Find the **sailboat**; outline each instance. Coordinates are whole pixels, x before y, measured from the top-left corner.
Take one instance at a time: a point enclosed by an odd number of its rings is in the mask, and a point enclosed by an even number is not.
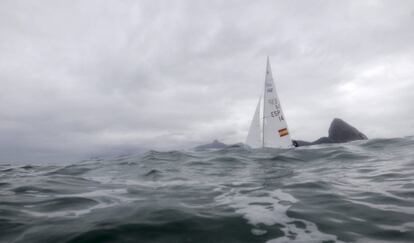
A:
[[[261,105],[262,100],[262,96],[260,97],[254,113],[248,134],[246,140],[246,144],[253,148],[289,148],[293,147],[286,120],[275,88],[270,65],[269,56],[267,60],[265,81],[263,99],[263,105]]]

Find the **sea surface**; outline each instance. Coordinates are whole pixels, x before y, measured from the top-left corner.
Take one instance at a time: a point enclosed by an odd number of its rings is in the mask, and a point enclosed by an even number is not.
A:
[[[46,165],[32,164],[22,165],[0,164],[0,242],[100,242],[261,242],[414,242],[414,137],[388,139],[375,139],[344,144],[321,145],[282,150],[275,149],[253,150],[243,146],[230,146],[222,150],[149,152],[116,156],[109,158],[99,158],[63,165]]]

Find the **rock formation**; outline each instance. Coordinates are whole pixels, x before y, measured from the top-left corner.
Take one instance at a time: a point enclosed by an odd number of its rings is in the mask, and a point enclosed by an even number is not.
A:
[[[331,123],[328,133],[328,137],[322,137],[312,142],[303,141],[299,140],[295,140],[299,146],[302,146],[318,144],[333,143],[341,143],[353,141],[358,140],[364,140],[368,139],[366,135],[344,121],[336,117]]]
[[[335,118],[332,122],[329,129],[329,138],[335,142],[338,143],[353,141],[358,140],[364,140],[368,139],[366,135],[365,135],[359,131],[354,127],[350,125],[341,119]]]

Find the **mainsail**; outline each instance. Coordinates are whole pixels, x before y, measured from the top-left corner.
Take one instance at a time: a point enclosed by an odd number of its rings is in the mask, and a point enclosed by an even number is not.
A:
[[[282,148],[287,148],[292,147],[292,142],[289,133],[286,120],[282,110],[280,102],[277,95],[271,71],[270,63],[268,57],[267,61],[264,96],[263,133],[263,147]]]
[[[258,148],[262,147],[262,137],[261,124],[262,120],[260,116],[261,97],[260,97],[254,114],[246,140],[246,144],[248,145],[252,148]]]
[[[263,107],[263,113],[262,120],[263,124],[262,129],[259,133],[259,135],[256,135],[257,131],[257,126],[260,130],[260,123],[259,126],[255,125],[257,119],[256,116],[259,116],[260,110],[258,111],[260,104],[256,109],[252,123],[249,132],[248,138],[246,143],[253,148],[261,147],[278,148],[288,148],[292,147],[292,142],[287,125],[286,119],[283,113],[279,99],[277,95],[271,71],[270,63],[268,57],[267,62],[266,73],[264,90]],[[262,138],[261,144],[257,145],[256,141],[258,136]],[[254,127],[253,133],[251,134],[252,127]],[[252,136],[256,136],[253,139]]]

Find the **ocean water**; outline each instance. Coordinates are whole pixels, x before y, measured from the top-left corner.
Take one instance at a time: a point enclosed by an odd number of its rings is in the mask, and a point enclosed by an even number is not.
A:
[[[151,151],[139,154],[124,155],[110,158],[98,158],[66,165],[0,165],[0,242],[195,242],[307,242],[414,242],[414,137],[389,139],[376,139],[343,144],[311,146],[285,150],[269,149],[252,150],[242,146],[231,146],[225,149],[212,151],[173,151],[165,152]]]

